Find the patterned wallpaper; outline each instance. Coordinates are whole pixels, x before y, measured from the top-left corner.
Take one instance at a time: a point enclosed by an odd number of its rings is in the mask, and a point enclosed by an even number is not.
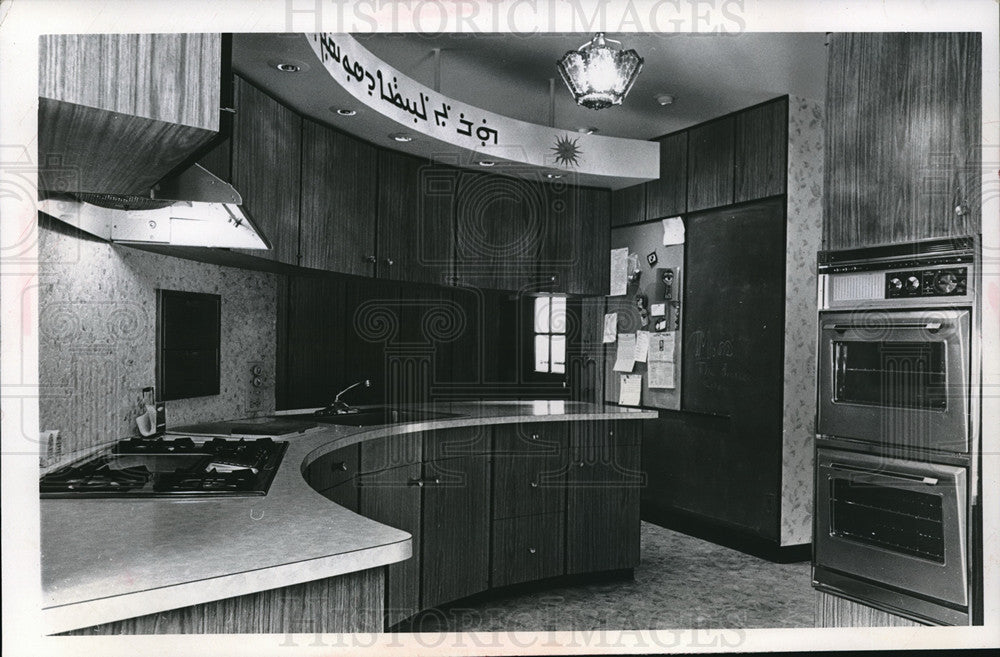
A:
[[[167,425],[245,416],[248,361],[263,361],[266,374],[263,412],[273,410],[276,333],[276,275],[205,264],[116,246],[77,234],[59,224],[42,222],[39,231],[39,334],[40,429],[60,429],[65,453],[120,438],[139,435],[134,421],[142,388],[155,384],[156,288],[214,293],[222,296],[222,344],[220,394],[212,396],[171,401],[166,403]]]
[[[816,283],[815,258],[821,245],[823,173],[823,132],[821,103],[806,99],[789,96],[786,263],[786,314],[785,325],[783,443],[780,545],[793,545],[811,542],[814,427],[816,384],[815,366],[817,330]]]

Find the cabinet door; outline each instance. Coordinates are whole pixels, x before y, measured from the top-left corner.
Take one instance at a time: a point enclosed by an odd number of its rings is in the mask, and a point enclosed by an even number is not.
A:
[[[499,587],[561,575],[564,571],[563,529],[565,516],[560,512],[497,520],[493,524],[491,582],[491,586]]]
[[[640,184],[616,190],[611,193],[611,214],[610,223],[612,227],[645,221],[646,215],[646,207],[645,184]]]
[[[363,441],[360,446],[360,455],[359,472],[364,473],[376,472],[388,469],[421,462],[423,437],[423,433],[409,433],[411,434],[395,435]]]
[[[734,120],[732,115],[691,128],[688,132],[688,168],[687,211],[692,212],[703,209],[731,204],[733,200],[733,130]]]
[[[453,220],[454,190],[436,188],[435,168],[424,160],[388,150],[380,150],[379,157],[378,219],[378,277],[406,281],[444,284],[450,282],[452,253],[454,242]]]
[[[508,518],[538,514],[562,512],[565,504],[565,480],[567,465],[567,426],[562,423],[538,423],[522,425],[501,425],[494,428],[493,465],[493,496],[492,515],[494,519]]]
[[[535,284],[537,263],[545,236],[546,199],[542,183],[497,175],[460,172],[458,178],[456,216],[456,277],[459,285],[506,290],[521,290]]]
[[[683,214],[687,208],[687,157],[688,133],[684,131],[663,137],[657,140],[660,145],[660,172],[658,180],[649,182],[644,184],[646,204],[646,210],[643,219],[656,219]]]
[[[741,112],[735,116],[734,178],[734,203],[748,201],[785,193],[786,182],[788,99],[785,97]]]
[[[580,422],[571,431],[571,461],[567,478],[566,547],[566,573],[573,573],[632,568],[639,563],[640,506],[639,499],[645,477],[640,468],[640,446],[627,437],[634,434],[627,433],[619,441],[605,423]],[[624,426],[623,431],[632,431]]]
[[[307,466],[304,475],[307,482],[312,489],[322,492],[344,483],[357,476],[358,472],[358,445],[353,445],[335,450],[321,456]]]
[[[831,35],[828,56],[824,166],[824,249],[850,248],[939,237],[975,234],[980,231],[981,176],[981,35],[977,33],[855,33]]]
[[[300,228],[301,266],[358,275],[374,275],[376,208],[377,201],[376,184],[377,157],[373,146],[315,122],[304,120],[302,135],[302,187]]]
[[[422,557],[423,561],[421,607],[428,608],[480,592],[488,588],[489,570],[489,550],[490,510],[488,456],[474,455],[424,463]]]
[[[247,250],[249,254],[276,260],[288,264],[298,264],[299,240],[299,225],[301,117],[241,78],[237,77],[235,88],[236,115],[233,120],[231,175],[233,186],[242,194],[243,204],[258,227],[272,244],[271,251]]]
[[[417,612],[420,607],[419,594],[421,563],[421,488],[417,483],[421,475],[421,464],[413,464],[361,475],[357,482],[359,494],[359,513],[376,521],[410,533],[412,537],[412,555],[409,559],[389,565],[387,569],[385,622],[386,628],[393,625]]]
[[[607,190],[555,183],[544,185],[546,195],[545,232],[538,260],[538,283],[547,291],[592,295],[604,294],[607,290],[609,275],[608,247],[610,236],[610,194]]]

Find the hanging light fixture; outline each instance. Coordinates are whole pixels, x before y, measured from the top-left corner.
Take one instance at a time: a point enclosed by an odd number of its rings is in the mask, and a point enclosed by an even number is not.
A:
[[[593,39],[576,50],[567,52],[556,64],[562,78],[573,94],[577,104],[596,110],[621,104],[642,68],[644,61],[634,49],[625,50],[621,48],[621,42],[605,38],[604,33],[597,33]],[[617,48],[611,46],[610,43],[617,44]]]

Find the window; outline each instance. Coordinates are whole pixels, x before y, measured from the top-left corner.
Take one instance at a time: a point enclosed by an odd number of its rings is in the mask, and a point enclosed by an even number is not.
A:
[[[541,373],[566,373],[566,297],[541,296],[534,299],[534,371]]]

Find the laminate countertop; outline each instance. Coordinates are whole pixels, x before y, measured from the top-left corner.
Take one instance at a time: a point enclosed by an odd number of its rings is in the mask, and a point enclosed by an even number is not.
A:
[[[361,427],[322,425],[299,434],[281,436],[290,443],[266,496],[185,499],[175,498],[116,499],[41,499],[41,566],[43,597],[43,623],[47,633],[55,633],[388,565],[412,556],[411,534],[365,518],[330,501],[309,487],[303,476],[304,467],[326,452],[370,439],[442,428],[545,421],[646,419],[658,417],[654,411],[564,401],[505,401],[423,405],[406,408],[456,414],[452,417],[398,424]]]

